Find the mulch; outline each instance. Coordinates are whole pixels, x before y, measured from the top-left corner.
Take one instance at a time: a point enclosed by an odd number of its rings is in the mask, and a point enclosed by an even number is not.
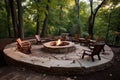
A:
[[[68,76],[70,75],[66,76],[69,77],[74,80],[120,80],[120,47],[110,46],[111,47],[113,51],[115,56],[114,57],[113,61],[114,61],[112,66],[111,66],[108,68],[104,70],[91,73],[84,75],[78,75]],[[6,67],[5,62],[3,57],[4,53],[3,55],[3,50],[6,45],[15,41],[16,40],[12,38],[9,38],[5,39],[0,39],[0,66],[5,67]]]

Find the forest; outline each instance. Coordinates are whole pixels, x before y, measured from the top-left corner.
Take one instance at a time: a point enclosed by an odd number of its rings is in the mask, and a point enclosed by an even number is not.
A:
[[[99,36],[101,36],[108,44],[115,45],[120,45],[120,0],[0,0],[0,38],[17,38],[19,37],[23,39],[26,37],[34,37],[35,34],[39,34],[42,37],[47,37],[51,35],[59,36],[60,35],[63,33],[69,33],[69,36],[75,36],[73,35],[78,34],[81,36],[79,37],[84,37],[88,35],[91,35],[93,39],[95,39]]]

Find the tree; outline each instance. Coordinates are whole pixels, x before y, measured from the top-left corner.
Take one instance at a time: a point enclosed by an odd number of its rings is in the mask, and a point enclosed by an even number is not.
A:
[[[94,28],[95,36],[93,37],[97,37],[99,35],[108,43],[106,44],[115,45],[120,45],[120,43],[117,35],[115,34],[118,32],[120,32],[120,26],[119,28],[120,24],[119,26],[120,21],[119,16],[120,18],[120,8],[119,3],[120,1],[114,0],[107,0],[106,2],[105,0],[105,5],[102,7],[101,8],[98,13],[97,12],[96,19]]]
[[[68,18],[66,13],[67,9],[68,5],[67,7],[69,0],[59,0],[61,1],[57,0],[52,0],[50,4],[49,20],[49,25],[48,23],[49,27],[47,27],[47,34],[51,34],[60,35],[62,33],[66,32],[67,30]]]
[[[111,11],[112,9],[109,10],[108,20],[108,24],[106,32],[106,42],[108,42],[108,39],[109,29],[111,22],[111,14],[112,16]],[[111,5],[111,7],[112,7],[112,6]]]
[[[42,29],[41,33],[41,37],[45,37],[45,35],[48,23],[49,12],[50,10],[50,5],[49,5],[51,1],[52,0],[48,0],[48,4],[46,6],[47,13],[45,13],[46,16],[44,20]]]
[[[46,16],[45,12],[46,13],[47,13],[46,6],[48,3],[48,1],[46,0],[31,0],[27,2],[26,0],[27,4],[23,6],[25,7],[24,11],[25,9],[25,16],[24,16],[26,21],[25,26],[26,24],[29,25],[31,24],[32,21],[32,23],[31,27],[29,26],[27,27],[31,28],[34,28],[35,29],[35,33],[33,29],[33,31],[27,31],[29,30],[25,28],[25,34],[31,33],[31,34],[35,35],[35,34],[39,35],[39,33],[41,33],[43,23]],[[27,20],[28,18],[31,22],[28,22]],[[28,6],[30,7],[27,7]]]
[[[11,37],[12,36],[10,28],[10,15],[9,4],[8,0],[4,0],[5,4],[5,6],[7,14],[7,22],[6,26],[8,31],[8,36]]]
[[[18,38],[19,36],[22,40],[24,38],[24,34],[23,21],[22,9],[21,0],[16,0],[18,8]]]
[[[11,11],[12,21],[14,33],[14,37],[17,38],[18,36],[18,30],[17,23],[16,10],[14,0],[9,0]]]
[[[40,12],[39,8],[41,8],[39,5],[39,3],[42,1],[40,0],[35,1],[37,2],[36,5],[37,10],[36,23],[36,35],[39,35],[40,31],[40,22],[39,17],[40,19],[39,14],[40,16],[39,12]]]
[[[12,0],[9,0],[11,11],[12,21],[14,33],[14,37],[16,38],[20,37],[22,40],[24,38],[24,34],[23,21],[22,8],[21,0],[15,0],[17,1]],[[17,8],[16,10],[16,5],[15,4],[17,2]],[[17,16],[18,13],[18,18]]]
[[[77,32],[75,33],[80,34],[81,33],[81,29],[80,26],[81,28],[80,23],[81,25],[80,20],[80,3],[79,5],[80,0],[75,0],[75,1],[77,8],[78,21],[77,26]]]
[[[106,0],[102,0],[102,1],[94,10],[93,7],[93,0],[89,0],[90,4],[90,12],[91,12],[89,17],[88,24],[88,31],[89,35],[93,38],[93,32],[95,19],[96,15],[98,11],[105,1]]]

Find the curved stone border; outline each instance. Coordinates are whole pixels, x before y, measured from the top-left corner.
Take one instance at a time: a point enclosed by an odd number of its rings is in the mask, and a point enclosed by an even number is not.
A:
[[[65,54],[51,54],[44,52],[41,50],[43,46],[41,45],[34,45],[33,43],[32,48],[32,54],[25,54],[21,52],[16,50],[16,43],[11,43],[13,44],[10,44],[5,47],[4,52],[6,56],[6,60],[8,64],[11,63],[17,65],[18,65],[32,69],[38,71],[50,74],[63,74],[61,75],[68,74],[70,75],[75,74],[84,74],[96,71],[102,70],[108,67],[112,64],[112,60],[114,56],[114,55],[110,47],[106,45],[105,44],[104,50],[105,48],[105,53],[100,55],[101,56],[101,60],[98,60],[97,56],[93,57],[95,58],[95,62],[92,62],[91,57],[90,59],[87,55],[84,59],[81,59],[82,51],[82,49],[86,49],[88,48],[76,44],[76,51]],[[34,42],[34,40],[31,40],[29,41]]]
[[[75,50],[74,44],[75,46],[75,44],[69,41],[63,41],[69,44],[68,45],[62,46],[51,46],[51,43],[54,43],[56,41],[49,41],[51,42],[47,42],[43,44],[44,46],[45,51],[52,53],[63,53],[61,54],[71,52]]]

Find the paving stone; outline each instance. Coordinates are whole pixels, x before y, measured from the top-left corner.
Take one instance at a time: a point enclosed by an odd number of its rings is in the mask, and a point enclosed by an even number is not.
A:
[[[81,66],[76,60],[75,62],[72,60],[55,60],[57,61],[53,60],[52,59],[52,63],[51,67],[63,67],[68,68],[77,67],[81,67]]]
[[[114,56],[114,55],[113,51],[105,51],[103,54],[102,52],[100,56],[107,59],[112,60]]]
[[[101,61],[100,59],[99,61],[97,56],[94,56],[95,61],[93,62],[91,58],[92,57],[86,56],[85,55],[84,59],[80,59],[79,61],[83,67],[88,68],[89,68],[102,65],[103,64],[110,61],[111,60],[109,60],[105,58],[102,58],[101,56]]]

